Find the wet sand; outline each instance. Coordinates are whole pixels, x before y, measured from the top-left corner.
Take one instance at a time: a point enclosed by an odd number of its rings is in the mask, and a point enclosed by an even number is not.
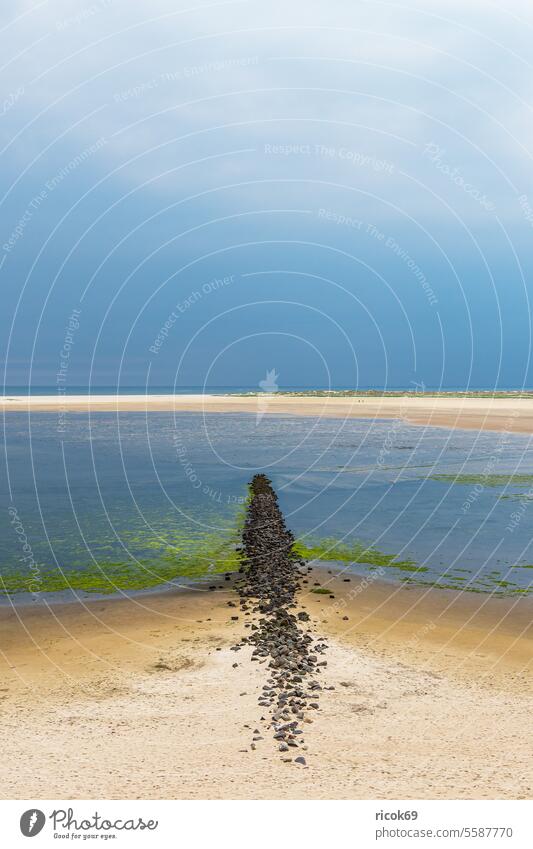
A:
[[[365,396],[343,397],[334,396],[304,397],[259,394],[258,396],[181,395],[49,396],[7,396],[0,398],[0,411],[56,412],[62,415],[78,412],[130,411],[149,412],[199,412],[208,413],[235,412],[341,418],[401,419],[410,424],[427,426],[523,433],[533,433],[533,399],[510,396],[506,398],[455,398],[424,395],[413,397],[369,397]]]
[[[232,590],[172,592],[84,603],[0,608],[0,691],[2,756],[0,774],[4,798],[450,798],[530,798],[533,784],[530,721],[533,704],[529,667],[532,656],[531,600],[489,599],[484,595],[399,587],[384,583],[364,584],[352,575],[349,582],[318,569],[310,579],[332,588],[335,598],[305,592],[299,597],[317,632],[327,637],[329,646],[322,683],[336,688],[322,693],[320,706],[306,732],[307,767],[283,762],[268,730],[254,752],[249,749],[251,729],[264,729],[257,700],[267,668],[249,661],[249,649],[235,653],[229,649],[244,632],[242,615],[226,603],[236,597]]]

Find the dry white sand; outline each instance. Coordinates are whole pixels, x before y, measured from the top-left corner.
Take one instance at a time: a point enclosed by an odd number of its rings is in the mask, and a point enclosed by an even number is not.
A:
[[[323,417],[399,418],[411,424],[486,430],[533,433],[533,400],[510,396],[505,398],[456,398],[422,395],[414,397],[371,397],[365,396],[343,397],[333,396],[301,397],[261,394],[257,396],[177,395],[154,395],[30,396],[7,396],[0,398],[0,411],[55,411],[62,414],[70,412],[125,411],[226,412],[242,412],[268,414],[288,414]]]
[[[523,632],[532,618],[529,602],[486,601],[483,597],[373,585],[351,600],[345,594],[356,585],[336,582],[334,602],[324,595],[302,598],[318,630],[330,641],[323,684],[336,686],[334,691],[323,691],[313,723],[306,726],[307,768],[282,761],[268,730],[255,752],[249,749],[253,729],[265,729],[257,699],[267,668],[250,662],[246,650],[236,654],[229,649],[242,631],[242,618],[233,623],[226,603],[232,592],[146,595],[134,601],[93,601],[87,605],[60,605],[49,611],[26,608],[0,610],[0,632],[3,655],[0,677],[2,758],[0,764],[2,795],[7,798],[518,798],[531,796],[532,781],[530,641]]]

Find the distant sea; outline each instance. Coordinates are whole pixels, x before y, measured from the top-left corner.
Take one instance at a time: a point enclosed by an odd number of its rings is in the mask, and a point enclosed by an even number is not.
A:
[[[160,386],[122,385],[118,387],[101,385],[81,386],[74,385],[65,387],[61,386],[61,395],[124,395],[199,394],[216,394],[239,393],[251,391],[259,391],[259,387],[237,386],[174,386],[170,385]],[[21,386],[11,385],[5,387],[4,395],[9,396],[38,395],[58,395],[58,385],[49,386],[45,385]],[[305,387],[289,387],[290,392]]]
[[[238,386],[206,386],[202,385],[180,386],[167,385],[159,386],[134,385],[108,386],[102,385],[82,386],[61,386],[61,395],[138,395],[237,394],[245,392],[260,392],[259,384]],[[355,387],[342,385],[329,386],[291,385],[279,385],[279,392],[332,391],[382,391],[386,392],[415,391],[415,385],[380,387],[369,385]],[[509,392],[532,391],[525,387],[457,386],[426,386],[418,391],[432,392]],[[7,385],[1,394],[8,396],[18,396],[33,395],[38,396],[58,394],[58,385],[39,385],[27,386]]]

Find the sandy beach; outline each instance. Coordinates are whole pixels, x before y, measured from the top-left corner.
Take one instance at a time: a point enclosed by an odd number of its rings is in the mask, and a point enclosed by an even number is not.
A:
[[[399,587],[388,583],[363,585],[352,574],[350,582],[316,569],[312,579],[331,589],[336,598],[304,592],[298,600],[311,616],[313,629],[328,639],[327,666],[321,677],[325,689],[306,733],[307,767],[282,761],[268,730],[254,752],[249,749],[251,729],[264,730],[257,698],[265,677],[265,668],[250,661],[248,648],[237,654],[229,649],[243,632],[242,616],[233,622],[227,602],[236,596],[232,589],[173,591],[125,599],[0,608],[1,654],[0,680],[2,757],[0,776],[5,798],[431,798],[530,798],[533,783],[531,741],[527,732],[533,706],[531,694],[531,601],[489,598],[484,595]]]
[[[393,397],[383,396],[300,396],[268,395],[248,396],[226,395],[117,395],[67,396],[60,394],[56,396],[5,396],[0,399],[0,411],[56,412],[62,415],[70,413],[108,411],[235,413],[291,415],[340,418],[401,419],[410,424],[428,426],[521,433],[533,433],[533,398],[509,398],[414,396]]]

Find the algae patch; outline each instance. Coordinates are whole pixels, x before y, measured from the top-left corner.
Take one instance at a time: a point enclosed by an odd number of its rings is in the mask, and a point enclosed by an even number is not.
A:
[[[124,533],[121,538],[125,555],[123,559],[105,556],[104,550],[110,547],[103,544],[98,546],[98,554],[88,563],[79,559],[70,561],[65,568],[39,563],[37,572],[4,567],[0,576],[0,595],[30,592],[35,593],[71,590],[88,593],[109,594],[119,591],[142,590],[177,582],[181,579],[198,579],[209,576],[238,570],[241,564],[240,543],[246,505],[242,505],[232,519],[215,532],[194,532],[177,527],[172,534],[167,526],[165,532],[148,535]],[[139,556],[129,555],[129,550],[135,550]]]
[[[340,542],[331,537],[318,540],[309,540],[306,544],[301,540],[297,540],[294,545],[294,550],[298,557],[308,560],[336,561],[363,564],[371,566],[391,567],[415,570],[419,568],[415,562],[409,559],[403,560],[398,560],[396,555],[386,554],[375,548],[356,541],[348,544]]]
[[[342,562],[366,566],[374,575],[377,568],[384,567],[397,572],[395,579],[406,585],[417,586],[499,595],[529,594],[531,588],[523,588],[505,578],[499,570],[477,576],[467,569],[456,567],[450,570],[441,563],[441,574],[435,574],[435,569],[425,565],[420,565],[412,559],[398,560],[398,555],[386,554],[371,546],[366,545],[361,542],[343,543],[332,538],[306,541],[297,540],[294,546],[295,553],[304,559],[331,562]],[[515,568],[533,568],[533,564],[516,564]],[[331,591],[320,588],[309,591],[326,594]]]
[[[465,485],[480,485],[493,488],[508,486],[517,486],[524,487],[533,485],[533,474],[434,474],[427,477],[431,480],[446,483],[453,483]]]

